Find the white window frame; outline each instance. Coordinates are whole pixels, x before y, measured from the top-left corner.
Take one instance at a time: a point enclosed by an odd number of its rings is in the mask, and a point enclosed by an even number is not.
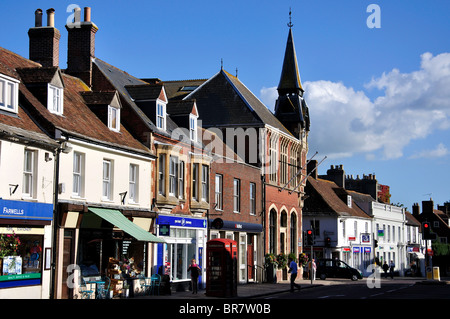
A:
[[[169,159],[169,195],[177,197],[178,195],[178,157],[174,156],[170,156]]]
[[[199,164],[197,163],[193,163],[192,174],[192,198],[197,201],[198,201],[198,184],[199,168]]]
[[[108,105],[108,128],[111,130],[118,132],[120,131],[120,109],[115,107],[113,107],[110,105]]]
[[[35,190],[36,186],[36,161],[37,157],[36,155],[36,151],[34,150],[25,149],[24,155],[23,176],[23,182],[22,193],[23,197],[28,198],[33,198],[36,194]]]
[[[195,142],[197,141],[197,117],[190,113],[189,122],[190,128],[189,126],[190,132],[190,139]]]
[[[159,129],[166,130],[166,107],[165,103],[159,102],[157,100],[156,107],[156,125]]]
[[[18,113],[19,86],[20,81],[9,77],[2,74],[0,74],[0,109],[8,112]]]
[[[256,215],[256,183],[250,182],[249,195],[250,203],[249,212],[250,210],[250,215]]]
[[[185,185],[185,162],[183,161],[179,161],[179,165],[178,180],[178,196],[180,199],[184,199]]]
[[[220,174],[216,174],[215,177],[215,198],[216,210],[223,210],[223,175]]]
[[[240,199],[241,191],[240,193],[241,187],[241,183],[240,179],[234,178],[233,185],[233,212],[238,213],[240,212]]]
[[[158,194],[164,196],[165,196],[166,193],[165,188],[165,173],[166,169],[165,166],[166,158],[166,154],[160,154],[158,160]]]
[[[135,164],[130,164],[129,169],[129,202],[132,203],[138,203],[139,199],[139,166]]]
[[[72,195],[76,197],[83,197],[84,195],[84,167],[85,163],[84,158],[84,153],[74,152],[73,163],[73,176],[72,191]]]
[[[103,181],[102,186],[103,184],[102,193],[102,200],[110,201],[112,200],[113,188],[113,161],[108,159],[104,159],[103,162],[103,166],[102,175]]]
[[[205,202],[209,202],[209,166],[205,165],[202,165],[202,170],[201,175],[202,173],[201,186],[202,184],[201,193],[201,200]]]
[[[63,88],[57,87],[51,84],[48,84],[47,107],[50,112],[54,114],[61,115],[63,115],[63,108],[64,92]]]

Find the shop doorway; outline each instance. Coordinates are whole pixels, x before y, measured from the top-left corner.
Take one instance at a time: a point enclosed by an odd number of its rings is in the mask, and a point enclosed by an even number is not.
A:
[[[73,288],[69,288],[69,285],[67,285],[68,272],[66,271],[69,265],[74,263],[73,254],[74,230],[64,230],[63,264],[62,283],[61,282],[62,288],[61,286],[62,299],[72,299],[73,295]]]
[[[248,243],[247,248],[247,271],[248,269],[247,280],[250,281],[254,281],[254,274],[255,270],[254,259],[254,253],[253,236],[248,236],[250,242]]]

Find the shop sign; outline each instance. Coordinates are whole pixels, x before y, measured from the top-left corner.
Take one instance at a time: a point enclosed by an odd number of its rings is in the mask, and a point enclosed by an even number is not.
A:
[[[174,226],[183,227],[202,228],[206,228],[206,219],[184,218],[186,217],[177,216],[173,216],[159,215],[157,219],[157,223],[160,225],[164,224]]]
[[[356,237],[349,237],[348,240],[351,241],[355,241],[356,239]]]
[[[343,248],[343,252],[351,252],[351,249],[349,248]]]
[[[170,236],[170,224],[160,224],[159,227],[159,235],[162,236]]]
[[[371,247],[364,247],[364,253],[371,253]]]
[[[360,247],[353,247],[353,253],[360,253]]]
[[[51,221],[53,216],[53,205],[51,204],[31,202],[4,200],[0,199],[0,218],[15,219],[19,219],[23,220],[25,219],[34,220]]]
[[[365,234],[361,234],[361,239],[362,243],[370,243],[370,234],[364,233]]]

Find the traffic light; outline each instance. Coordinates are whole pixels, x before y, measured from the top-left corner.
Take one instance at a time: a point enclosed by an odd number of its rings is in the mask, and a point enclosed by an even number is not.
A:
[[[431,226],[430,222],[423,222],[422,225],[423,239],[427,240],[428,239],[435,239],[435,234],[432,234],[431,231]]]
[[[314,245],[314,239],[313,232],[310,228],[308,231],[307,229],[306,236],[306,242],[308,246],[310,246]]]
[[[374,240],[374,248],[377,248],[378,246],[378,240]]]
[[[325,240],[325,247],[331,247],[331,238],[330,237],[326,237]]]

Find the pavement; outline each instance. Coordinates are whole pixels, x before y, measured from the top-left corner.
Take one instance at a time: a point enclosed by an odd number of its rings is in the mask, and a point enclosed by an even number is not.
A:
[[[230,299],[253,298],[257,298],[290,291],[290,281],[281,281],[276,283],[254,283],[238,284],[237,289],[237,296]],[[199,289],[197,294],[193,294],[192,291],[172,291],[171,295],[164,295],[136,296],[132,299],[223,299],[220,297],[209,296],[205,295],[206,289]],[[296,280],[295,283],[299,285],[301,290],[321,286],[334,284],[338,284],[340,282],[328,280],[314,280],[312,284],[310,280]]]
[[[237,299],[260,298],[281,293],[286,293],[290,291],[290,285],[289,281],[280,281],[276,283],[256,283],[238,284],[237,289],[237,296],[227,299]],[[199,289],[198,294],[193,294],[192,291],[172,291],[171,295],[144,295],[134,296],[133,299],[219,299],[219,300],[224,298],[220,297],[207,296],[204,289]],[[295,281],[302,289],[300,290],[329,285],[336,285],[349,283],[350,279],[331,279],[323,280],[317,279],[312,281],[308,279],[301,279]],[[405,279],[413,281],[417,284],[440,285],[450,284],[450,278],[443,278],[439,281],[431,280],[426,280],[425,278],[401,277],[394,277],[400,279]],[[384,280],[391,280],[389,279],[381,279]],[[366,280],[365,278],[361,280]]]

